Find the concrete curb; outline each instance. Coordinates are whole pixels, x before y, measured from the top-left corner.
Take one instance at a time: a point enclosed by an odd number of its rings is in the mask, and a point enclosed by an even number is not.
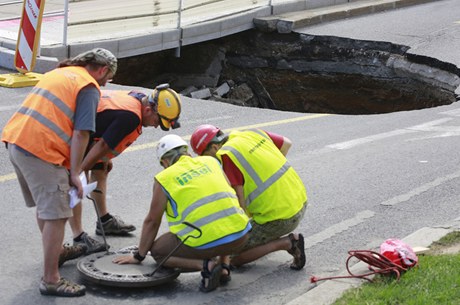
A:
[[[345,291],[358,286],[365,282],[362,280],[349,278],[351,279],[346,279],[328,280],[322,283],[320,283],[306,293],[286,304],[289,305],[302,305],[306,304],[325,305],[329,305],[339,298]],[[413,247],[429,247],[433,242],[437,241],[447,234],[456,230],[460,230],[460,217],[449,224],[443,226],[429,227],[424,227],[402,239],[404,242]],[[350,268],[351,272],[357,274],[361,274],[368,271],[367,264],[363,262],[359,262]],[[349,275],[347,271],[339,273],[338,276]]]
[[[312,9],[281,14],[277,16],[270,16],[254,19],[254,23],[257,28],[262,31],[267,32],[289,33],[296,29],[321,23],[352,17],[360,16],[413,5],[437,1],[439,0],[364,0],[347,3]]]

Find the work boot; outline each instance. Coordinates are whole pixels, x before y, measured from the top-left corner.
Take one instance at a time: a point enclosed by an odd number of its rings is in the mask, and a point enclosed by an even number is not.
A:
[[[73,244],[75,246],[79,245],[84,246],[86,250],[85,254],[87,255],[98,252],[104,251],[107,249],[106,248],[105,244],[91,237],[85,232],[81,235],[81,240],[77,242],[78,241],[74,241]]]
[[[61,267],[66,261],[75,259],[85,254],[86,250],[86,246],[84,245],[77,245],[71,246],[68,244],[63,245],[63,249],[60,254],[58,263],[58,267]]]
[[[126,224],[120,217],[113,215],[112,214],[112,218],[111,218],[105,222],[102,223],[103,228],[105,235],[125,235],[137,229],[136,228],[135,226],[130,224]],[[99,223],[97,223],[96,232],[97,235],[102,235],[102,231],[99,225]]]

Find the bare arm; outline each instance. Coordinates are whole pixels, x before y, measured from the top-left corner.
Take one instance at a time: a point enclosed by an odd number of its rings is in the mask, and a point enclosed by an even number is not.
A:
[[[242,185],[235,185],[237,186],[233,186],[233,187],[235,191],[241,208],[245,211],[248,216],[250,216],[246,208],[246,203],[244,198],[244,194],[243,187]]]
[[[153,191],[153,195],[149,211],[147,215],[144,220],[141,236],[139,247],[139,253],[144,256],[145,254],[153,248],[154,241],[156,238],[162,220],[162,216],[165,210],[166,210],[167,198],[160,184],[155,180]]]
[[[90,150],[83,160],[82,165],[83,170],[87,171],[91,169],[101,158],[108,154],[111,150],[110,148],[105,141],[101,138],[96,144],[92,146]]]
[[[79,176],[83,169],[82,166],[82,162],[86,148],[89,142],[90,135],[89,131],[79,130],[74,130],[71,140],[70,157],[71,164],[70,173],[70,183],[76,187],[78,191],[78,196],[81,198],[83,195],[83,190]]]

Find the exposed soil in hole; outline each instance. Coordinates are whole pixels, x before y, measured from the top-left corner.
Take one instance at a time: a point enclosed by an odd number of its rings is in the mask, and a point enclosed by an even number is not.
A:
[[[173,89],[187,95],[200,90],[209,93],[197,98],[207,98],[247,106],[302,112],[321,112],[347,114],[367,114],[419,109],[449,104],[457,100],[455,90],[459,84],[459,70],[455,65],[432,58],[408,54],[408,47],[387,42],[365,41],[334,37],[315,36],[293,33],[288,34],[266,33],[251,30],[216,40],[181,48],[181,58],[175,58],[173,50],[144,55],[120,60],[119,71],[114,81],[121,84],[141,86],[151,88],[160,83],[168,82]]]

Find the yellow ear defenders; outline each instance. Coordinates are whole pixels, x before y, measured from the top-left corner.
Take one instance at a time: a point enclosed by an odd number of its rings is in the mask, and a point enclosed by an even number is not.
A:
[[[148,96],[148,101],[153,110],[157,113],[160,119],[160,126],[162,130],[167,131],[171,128],[174,129],[180,128],[179,117],[181,110],[181,102],[178,94],[170,88],[168,83],[157,85],[151,95]]]

